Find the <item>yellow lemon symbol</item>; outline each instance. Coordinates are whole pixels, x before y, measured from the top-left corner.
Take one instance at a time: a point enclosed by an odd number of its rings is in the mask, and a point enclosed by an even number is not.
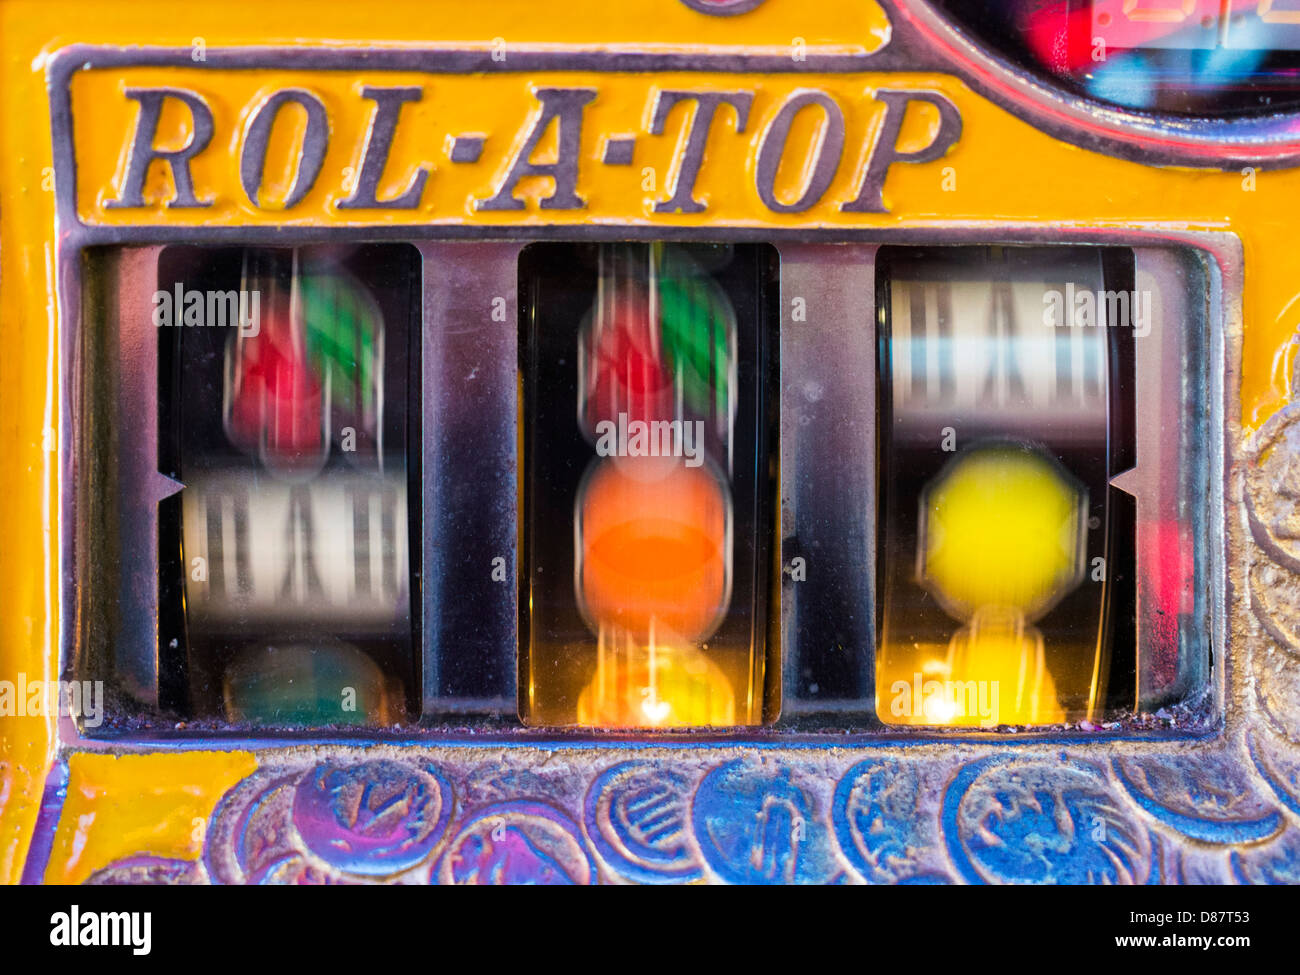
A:
[[[1087,489],[1043,452],[1025,445],[999,443],[974,447],[960,455],[927,488],[921,497],[918,578],[954,619],[969,620],[983,607],[998,607],[1017,611],[1029,620],[1037,619],[1079,583],[1084,573]]]

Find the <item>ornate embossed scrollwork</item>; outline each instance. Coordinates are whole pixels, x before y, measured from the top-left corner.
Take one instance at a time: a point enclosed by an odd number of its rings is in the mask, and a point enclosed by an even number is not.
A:
[[[1252,648],[1250,664],[1256,700],[1275,729],[1294,742],[1300,742],[1300,404],[1292,404],[1272,416],[1246,445],[1244,505],[1251,535],[1256,545],[1248,569],[1250,605],[1256,619],[1271,639]]]
[[[968,765],[957,774],[944,797],[942,817],[946,845],[954,865],[968,883],[1145,883],[1151,859],[1150,838],[1103,773],[1083,761],[1068,760],[1055,764],[1001,755]]]
[[[888,749],[846,766],[842,754],[716,759],[707,754],[627,760],[609,766],[582,758],[536,766],[523,758],[458,761],[455,753],[349,762],[333,757],[263,767],[227,792],[211,818],[201,858],[193,862],[139,852],[94,873],[90,883],[528,883],[532,884],[687,883],[1270,883],[1295,882],[1300,842],[1292,817],[1300,817],[1300,761],[1281,739],[1251,731],[1240,748],[1120,755],[1109,760],[1070,751],[1005,751],[982,758],[968,750]]]

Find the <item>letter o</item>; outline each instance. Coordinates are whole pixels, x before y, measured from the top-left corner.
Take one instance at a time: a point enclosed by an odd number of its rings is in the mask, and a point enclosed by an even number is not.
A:
[[[307,112],[307,126],[293,184],[284,204],[285,209],[291,208],[301,201],[315,183],[322,169],[329,136],[329,118],[323,103],[309,92],[301,89],[284,89],[273,94],[258,107],[249,124],[240,157],[240,177],[245,194],[254,205],[260,207],[259,197],[271,132],[281,109],[289,103],[300,105]]]
[[[845,130],[843,114],[837,103],[822,91],[802,91],[794,94],[782,107],[764,135],[758,156],[756,179],[759,196],[770,210],[780,213],[803,213],[820,200],[827,190],[839,167],[845,140]],[[812,105],[819,106],[825,114],[826,123],[811,176],[801,196],[792,203],[784,203],[776,198],[775,185],[778,168],[785,153],[790,128],[798,113]]]

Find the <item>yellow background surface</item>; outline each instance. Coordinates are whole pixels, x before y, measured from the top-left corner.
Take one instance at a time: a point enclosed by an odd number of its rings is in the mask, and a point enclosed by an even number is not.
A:
[[[73,754],[69,761],[69,789],[52,843],[50,860],[43,879],[48,883],[75,884],[85,881],[95,869],[142,851],[180,860],[196,860],[201,854],[208,821],[223,793],[255,770],[256,760],[251,754],[238,752],[184,752],[145,755]]]
[[[578,72],[458,77],[378,72],[332,73],[145,68],[79,72],[74,83],[80,171],[79,207],[88,222],[249,224],[395,221],[496,224],[589,223],[817,228],[937,227],[958,223],[1112,226],[1141,224],[1235,232],[1246,255],[1242,422],[1253,429],[1286,401],[1300,313],[1300,252],[1293,240],[1300,171],[1242,173],[1148,167],[1076,148],[1038,132],[949,77],[910,75],[763,76],[685,73],[609,76]],[[11,0],[0,4],[0,322],[5,341],[0,360],[0,679],[55,677],[59,620],[58,350],[61,325],[53,295],[56,240],[47,69],[49,56],[69,43],[190,48],[198,37],[210,49],[248,44],[490,48],[498,37],[509,47],[687,51],[709,47],[779,53],[798,37],[815,53],[860,53],[879,47],[889,32],[872,2],[773,0],[745,18],[703,18],[675,0],[530,0],[337,3],[108,2]],[[192,819],[207,815],[220,792],[254,767],[248,753],[183,752],[118,759],[108,756],[74,756],[67,799],[46,877],[72,882],[119,856],[141,851],[193,857]],[[217,131],[194,176],[220,200],[210,211],[103,212],[102,195],[116,177],[135,109],[121,91],[129,83],[189,85],[213,103]],[[255,210],[242,200],[235,153],[248,109],[260,93],[290,83],[315,90],[331,109],[335,132],[317,188],[291,214]],[[598,87],[586,119],[578,188],[589,210],[482,214],[467,202],[491,194],[536,104],[530,85]],[[757,198],[753,176],[758,136],[789,92],[808,86],[828,91],[844,109],[848,127],[844,165],[821,203],[802,214],[773,215]],[[654,87],[754,91],[749,134],[737,137],[730,112],[722,111],[696,191],[710,209],[697,216],[654,216],[650,206],[667,195],[664,177],[681,135],[681,108],[662,137],[640,136],[632,168],[600,166],[603,132],[645,133]],[[889,215],[844,214],[837,207],[855,191],[866,146],[881,114],[870,93],[881,86],[934,88],[947,93],[962,111],[964,136],[943,161],[893,167],[886,188]],[[372,106],[358,93],[362,84],[427,84],[426,102],[406,108],[381,193],[403,186],[416,164],[433,168],[422,211],[406,215],[334,212],[347,167],[355,167]],[[58,753],[53,724],[46,718],[0,717],[0,882],[20,878],[47,770]],[[447,162],[445,136],[469,132],[491,135],[479,164],[453,167]],[[903,142],[924,143],[933,118],[913,112]],[[786,158],[780,186],[795,186],[806,160]],[[268,181],[287,157],[286,146],[273,144]],[[657,192],[642,190],[643,166],[656,169]],[[789,145],[805,143],[797,125]]]

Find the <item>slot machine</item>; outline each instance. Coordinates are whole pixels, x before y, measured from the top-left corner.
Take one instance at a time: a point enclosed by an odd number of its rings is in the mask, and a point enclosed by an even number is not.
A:
[[[1287,0],[655,0],[389,4],[367,17],[347,3],[112,3],[0,2],[0,304],[10,341],[1,359],[0,878],[12,883],[1294,883],[1300,880],[1300,371],[1292,216],[1300,186],[1300,5]]]

